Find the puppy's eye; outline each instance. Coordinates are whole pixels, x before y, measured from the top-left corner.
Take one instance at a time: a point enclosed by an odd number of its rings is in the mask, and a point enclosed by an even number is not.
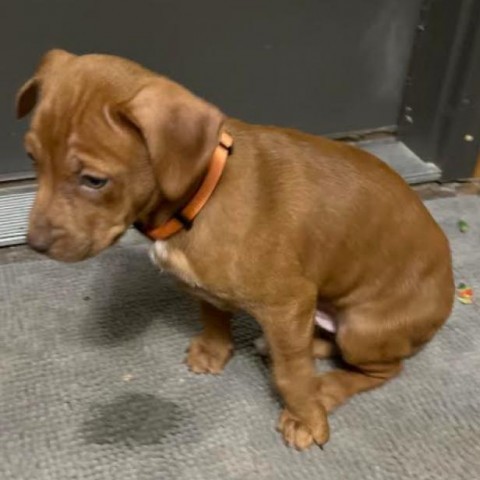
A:
[[[98,190],[102,188],[108,183],[108,179],[100,177],[98,177],[91,175],[85,174],[80,176],[80,184],[83,186],[93,189]]]

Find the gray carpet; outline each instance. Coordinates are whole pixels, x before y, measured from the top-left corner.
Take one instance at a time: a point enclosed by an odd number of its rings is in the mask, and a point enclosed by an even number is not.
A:
[[[404,374],[385,388],[358,396],[331,417],[332,436],[324,451],[314,448],[303,454],[287,449],[274,429],[279,411],[278,400],[270,388],[267,367],[255,353],[252,342],[259,332],[252,320],[241,316],[236,322],[237,353],[222,376],[198,376],[188,373],[182,361],[188,340],[197,330],[195,304],[176,290],[172,282],[160,274],[150,264],[143,243],[121,245],[86,263],[71,265],[60,264],[31,255],[4,255],[0,268],[0,388],[0,479],[5,480],[51,480],[268,479],[449,479],[480,478],[480,317],[477,305],[456,305],[453,317],[428,348],[408,363]],[[480,200],[476,196],[435,200],[427,203],[452,240],[457,280],[467,281],[480,293]],[[455,224],[462,217],[470,223],[470,231],[462,235]],[[319,362],[319,370],[330,368],[328,362]]]

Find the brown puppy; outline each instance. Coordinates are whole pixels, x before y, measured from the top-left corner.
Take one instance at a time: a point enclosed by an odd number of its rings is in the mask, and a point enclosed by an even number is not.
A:
[[[101,55],[76,56],[57,50],[47,53],[32,79],[19,91],[17,104],[19,118],[36,108],[24,145],[36,164],[39,186],[30,222],[29,241],[32,247],[58,260],[80,261],[111,245],[134,221],[159,226],[194,195],[206,172],[222,131],[230,133],[235,145],[216,190],[189,229],[155,244],[154,261],[179,277],[201,300],[201,319],[205,330],[191,342],[187,363],[197,373],[219,373],[233,353],[229,322],[232,310],[243,309],[255,317],[263,328],[272,357],[274,380],[286,404],[278,425],[287,443],[300,449],[329,440],[327,414],[355,394],[381,385],[400,371],[402,361],[431,339],[450,314],[453,295],[451,260],[447,239],[417,197],[397,174],[371,155],[350,146],[292,130],[252,125],[224,117],[220,111],[175,83],[124,59]],[[335,317],[335,346],[314,337],[314,317],[319,304]],[[313,356],[330,355],[336,349],[350,368],[315,376]]]

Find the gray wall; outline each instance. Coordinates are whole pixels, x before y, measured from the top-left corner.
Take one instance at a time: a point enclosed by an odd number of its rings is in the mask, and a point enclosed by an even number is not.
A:
[[[421,0],[137,0],[11,0],[3,4],[0,25],[0,175],[31,170],[21,148],[21,136],[26,124],[14,121],[13,100],[16,89],[31,73],[41,54],[50,47],[61,47],[78,53],[103,52],[127,56],[170,76],[221,107],[226,113],[249,121],[292,126],[316,133],[333,133],[375,128],[396,124],[410,51]]]

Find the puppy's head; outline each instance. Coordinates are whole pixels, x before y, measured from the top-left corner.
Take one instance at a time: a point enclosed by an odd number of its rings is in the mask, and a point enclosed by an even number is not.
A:
[[[113,243],[136,220],[145,219],[162,204],[179,202],[197,181],[207,167],[218,140],[223,118],[218,110],[175,83],[125,59],[103,55],[76,56],[61,50],[52,50],[45,55],[33,77],[19,90],[17,97],[17,117],[22,117],[33,111],[30,128],[25,137],[25,147],[35,166],[38,182],[38,190],[30,218],[28,241],[33,248],[58,260],[77,261],[94,255]]]

